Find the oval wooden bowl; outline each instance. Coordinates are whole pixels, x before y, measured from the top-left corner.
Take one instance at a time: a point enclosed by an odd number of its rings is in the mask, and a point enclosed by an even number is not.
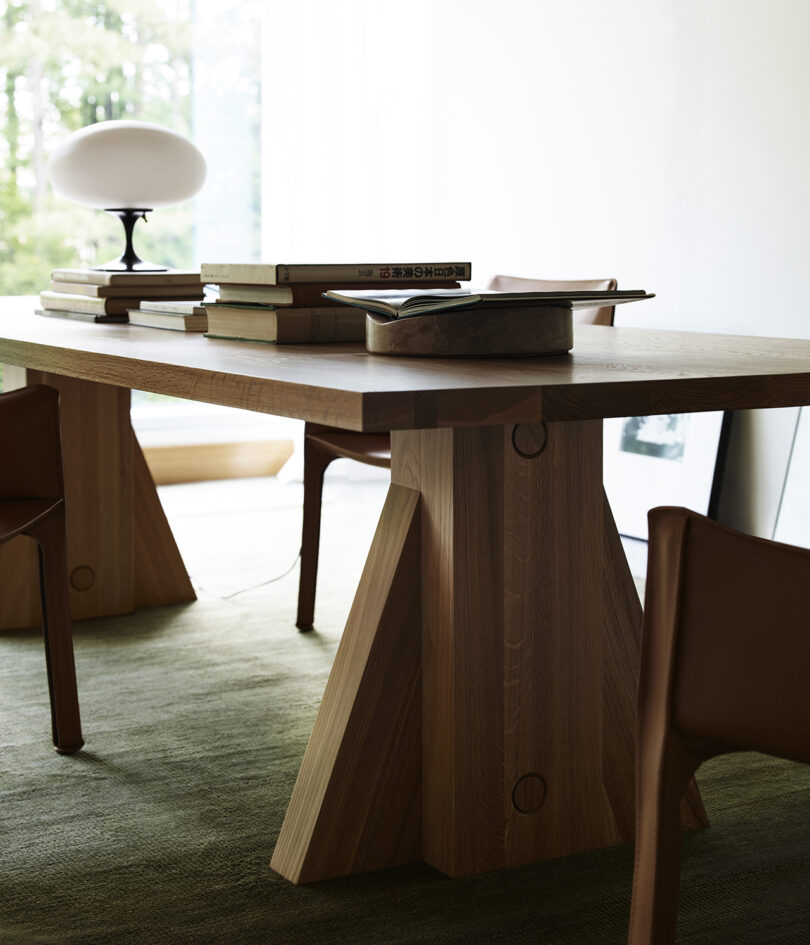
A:
[[[428,315],[414,316],[392,321],[374,313],[368,313],[366,324],[366,347],[370,353],[389,355],[452,358],[457,357],[511,357],[564,354],[573,348],[572,309],[568,306],[545,305],[540,307],[517,307],[504,310],[471,308]]]

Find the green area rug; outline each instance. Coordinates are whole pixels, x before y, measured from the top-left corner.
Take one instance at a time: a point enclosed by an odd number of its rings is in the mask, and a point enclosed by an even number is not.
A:
[[[326,945],[333,942],[366,945],[507,945],[619,945],[626,940],[633,852],[628,845],[463,880],[450,880],[422,864],[305,887],[292,886],[269,870],[270,857],[340,635],[355,575],[342,581],[326,573],[319,604],[319,631],[302,636],[293,625],[297,571],[277,583],[229,601],[207,596],[192,605],[148,610],[123,618],[82,622],[74,629],[86,749],[66,758],[51,751],[43,653],[35,632],[0,635],[0,940],[3,945],[149,945],[159,943],[214,945]],[[712,945],[810,942],[810,768],[755,755],[725,757],[706,766],[699,778],[713,827],[686,837],[679,942]]]

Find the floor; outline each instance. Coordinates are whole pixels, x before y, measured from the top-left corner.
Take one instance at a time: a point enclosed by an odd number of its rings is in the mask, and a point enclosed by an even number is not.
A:
[[[161,486],[158,492],[194,585],[202,595],[223,598],[245,594],[274,580],[288,580],[293,586],[297,583],[303,491],[302,483],[270,477]],[[358,581],[366,551],[371,543],[387,488],[387,481],[383,478],[354,480],[344,476],[330,476],[324,486],[319,588],[326,593],[332,590],[330,575],[336,572],[345,574],[345,562],[351,559]],[[342,564],[339,568],[330,567],[330,560]]]
[[[299,546],[303,487],[300,481],[273,477],[160,486],[160,497],[195,587],[203,594],[222,599],[246,593],[273,580],[297,581],[297,550]],[[354,561],[358,581],[365,553],[371,542],[387,488],[387,477],[379,471],[344,462],[330,468],[324,485],[319,590],[330,591],[330,575],[339,569],[330,568],[330,562],[341,561],[341,573],[347,558]],[[646,542],[630,539],[622,539],[634,578],[643,578],[646,567]]]
[[[148,608],[120,617],[81,621],[73,628],[86,748],[73,756],[58,756],[50,749],[44,664],[38,631],[0,634],[0,837],[0,939],[4,945],[139,945],[156,942],[178,945],[593,945],[618,945],[625,941],[634,851],[629,844],[452,881],[421,863],[309,886],[292,886],[270,870],[269,862],[384,496],[386,480],[355,480],[335,474],[325,489],[321,574],[315,632],[300,635],[294,628],[302,486],[294,481],[248,480],[165,487],[160,493],[201,599],[193,604]],[[685,836],[679,941],[702,945],[808,944],[809,768],[762,757],[730,756],[707,765],[699,779],[714,827]]]

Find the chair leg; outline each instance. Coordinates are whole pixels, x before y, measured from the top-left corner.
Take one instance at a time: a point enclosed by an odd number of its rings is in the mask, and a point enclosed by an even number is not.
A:
[[[39,546],[40,584],[43,630],[51,707],[53,739],[55,748],[59,753],[68,754],[79,750],[83,746],[75,670],[67,582],[65,523],[63,506],[28,531],[37,541]]]
[[[641,752],[637,771],[635,861],[628,945],[674,945],[675,941],[681,867],[681,830],[680,801],[699,762],[686,751],[678,738],[666,735],[662,744]]]
[[[319,546],[323,480],[326,469],[332,461],[336,457],[305,437],[304,448],[304,491],[301,559],[296,627],[303,632],[311,630],[313,626]]]

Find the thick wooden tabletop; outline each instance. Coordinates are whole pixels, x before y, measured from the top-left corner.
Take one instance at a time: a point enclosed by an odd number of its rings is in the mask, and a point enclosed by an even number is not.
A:
[[[456,360],[397,358],[367,354],[362,345],[270,345],[207,339],[197,334],[124,325],[106,325],[34,315],[35,298],[0,298],[0,362],[115,385],[367,431],[589,419],[619,416],[810,404],[810,341],[578,325],[572,354],[547,358]]]

